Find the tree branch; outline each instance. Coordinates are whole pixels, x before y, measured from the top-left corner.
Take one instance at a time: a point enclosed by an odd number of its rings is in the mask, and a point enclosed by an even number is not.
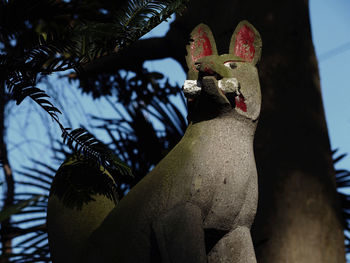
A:
[[[146,60],[152,60],[168,58],[172,58],[179,62],[184,69],[187,68],[185,60],[185,51],[184,47],[187,40],[187,34],[177,28],[169,31],[165,37],[158,37],[140,40],[136,42],[126,49],[114,54],[104,56],[93,61],[83,66],[83,71],[78,77],[92,76],[102,72],[105,73],[113,73],[120,69],[131,70],[135,69]],[[75,75],[71,77],[77,77]]]

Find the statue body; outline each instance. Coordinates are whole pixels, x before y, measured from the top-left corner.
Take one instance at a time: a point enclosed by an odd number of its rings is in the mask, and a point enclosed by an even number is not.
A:
[[[122,199],[90,236],[81,257],[81,262],[111,262],[120,263],[177,262],[200,263],[211,262],[252,263],[256,262],[253,245],[250,234],[250,228],[256,212],[258,196],[257,185],[257,174],[253,149],[254,135],[260,110],[261,99],[258,75],[255,65],[260,56],[261,42],[259,34],[248,22],[244,21],[237,26],[231,42],[230,49],[233,54],[217,55],[214,39],[209,28],[202,24],[196,27],[191,34],[192,41],[187,48],[188,52],[187,60],[190,71],[188,75],[190,79],[197,81],[199,93],[189,95],[189,117],[191,121],[183,138],[165,158]],[[232,88],[227,80],[236,80],[237,85]],[[246,53],[240,51],[242,39]],[[224,83],[220,89],[218,82]]]
[[[225,235],[231,235],[230,239],[237,241],[236,235],[246,235],[247,239],[241,241],[247,244],[254,255],[249,230],[255,214],[257,202],[257,180],[253,149],[253,141],[254,125],[245,121],[242,117],[235,119],[230,116],[222,116],[221,118],[209,120],[204,123],[191,124],[182,140],[140,183],[136,185],[108,216],[97,231],[91,237],[92,247],[98,247],[100,252],[96,260],[103,255],[108,255],[102,262],[207,262],[207,249],[211,249],[213,256],[220,256],[220,239]],[[218,242],[214,248],[206,248],[205,241],[206,230],[215,235]],[[244,131],[246,137],[239,136]]]

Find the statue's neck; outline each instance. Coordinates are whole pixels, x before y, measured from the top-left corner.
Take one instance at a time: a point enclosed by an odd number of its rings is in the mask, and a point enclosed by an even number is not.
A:
[[[242,116],[237,113],[233,111],[215,118],[196,122],[191,122],[186,133],[190,132],[191,133],[195,133],[202,134],[206,136],[214,136],[216,137],[221,136],[225,136],[226,138],[230,138],[230,136],[254,137],[255,129],[256,131],[257,121],[253,121],[247,118]]]

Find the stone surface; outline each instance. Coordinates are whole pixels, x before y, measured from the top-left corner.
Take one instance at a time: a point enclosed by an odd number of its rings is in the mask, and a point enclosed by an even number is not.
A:
[[[51,258],[53,262],[75,263],[81,261],[83,251],[87,245],[88,238],[91,234],[100,224],[108,214],[115,206],[115,203],[111,200],[102,195],[96,195],[91,197],[96,201],[89,202],[89,204],[83,206],[81,210],[67,207],[55,196],[51,196],[48,204],[49,208],[47,221],[49,226],[49,237]]]

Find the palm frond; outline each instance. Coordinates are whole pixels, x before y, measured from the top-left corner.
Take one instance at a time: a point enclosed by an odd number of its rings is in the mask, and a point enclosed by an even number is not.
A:
[[[134,77],[128,77],[114,76],[114,83],[109,82],[110,77],[107,76],[103,79],[99,79],[101,86],[109,86],[112,91],[117,93],[119,102],[109,101],[118,118],[102,118],[93,116],[93,119],[99,124],[95,127],[101,129],[107,133],[111,142],[115,147],[117,155],[120,158],[130,166],[135,176],[136,180],[122,179],[126,185],[122,189],[118,189],[119,193],[125,194],[130,186],[132,186],[144,176],[168,153],[170,149],[174,147],[182,137],[187,126],[187,122],[183,112],[178,108],[186,105],[175,104],[172,100],[175,94],[180,94],[180,88],[176,86],[171,86],[168,81],[164,81],[164,75],[154,72],[149,72],[144,69],[140,69]],[[182,97],[179,102],[186,103]]]
[[[12,228],[8,230],[14,238],[14,253],[1,256],[9,258],[11,262],[50,262],[50,256],[47,238],[46,223],[46,211],[48,196],[49,185],[51,178],[53,178],[56,170],[54,167],[36,162],[39,168],[32,168],[19,171],[15,171],[16,174],[21,175],[22,181],[17,183],[23,184],[31,188],[23,192],[15,192],[15,202],[18,204],[27,204],[24,208],[16,212],[13,216],[11,224]]]
[[[42,98],[47,97],[44,92],[35,88],[38,76],[38,74],[50,74],[54,72],[63,71],[73,69],[77,71],[81,70],[81,64],[86,63],[100,56],[117,51],[126,47],[166,19],[175,11],[184,7],[185,0],[164,1],[138,0],[132,0],[127,2],[126,7],[122,7],[113,18],[111,22],[87,21],[79,21],[74,27],[68,26],[61,28],[56,37],[44,40],[21,52],[19,56],[13,57],[14,54],[6,54],[0,61],[0,67],[7,73],[3,73],[7,80],[7,84],[13,96],[19,104],[26,96],[30,96],[48,112],[52,117],[56,117],[52,112],[60,112],[49,101]],[[7,1],[2,1],[0,7],[0,13],[8,9],[13,12],[13,8],[9,7]],[[36,0],[28,1],[36,3],[35,7],[39,8],[42,1]],[[63,3],[56,9],[61,10],[66,8]],[[8,24],[8,21],[1,21],[0,27]],[[20,0],[9,1],[12,2],[24,2]],[[41,32],[40,34],[50,34],[50,32]],[[53,6],[55,1],[49,1]]]
[[[83,205],[95,200],[94,195],[103,195],[115,203],[117,203],[118,199],[115,181],[108,171],[100,167],[95,165],[89,161],[76,155],[73,155],[63,163],[58,170],[52,184],[50,195],[55,196],[61,200],[65,206],[80,210]]]
[[[77,155],[81,155],[85,158],[94,162],[95,162],[97,167],[102,166],[106,169],[112,174],[114,178],[118,178],[118,176],[133,176],[130,168],[123,162],[106,146],[102,142],[98,140],[84,128],[78,128],[68,133],[68,129],[65,129],[62,135],[64,143],[68,145]]]
[[[36,196],[27,200],[25,200],[18,202],[15,204],[4,209],[5,210],[0,211],[0,222],[1,222],[9,218],[11,215],[16,214],[23,213],[22,209],[23,210],[26,206],[27,208],[31,203],[36,201],[38,200],[40,196]]]
[[[149,17],[149,19],[143,22],[141,27],[137,29],[139,29],[138,33],[138,37],[137,40],[139,38],[154,28],[154,27],[162,22],[167,20],[171,16],[174,11],[180,13],[185,9],[187,0],[183,1],[184,0],[165,0],[161,1],[157,0],[159,1],[148,1],[149,2],[151,2],[149,6],[144,9],[153,9],[153,16]],[[131,22],[129,22],[129,24],[134,24]],[[142,16],[142,12],[140,12],[141,14],[141,18]],[[147,1],[141,1],[143,2],[147,2]],[[145,16],[144,13],[143,16]],[[134,27],[137,28],[137,26]],[[155,12],[158,11],[160,12]]]
[[[70,176],[63,169],[68,166],[62,165],[60,172],[62,176],[55,182],[56,186],[52,184],[51,189],[61,184],[74,190],[74,182],[85,182],[85,193],[91,193],[105,192],[107,187],[122,196],[155,165],[156,165],[181,138],[187,125],[185,116],[181,112],[178,105],[171,101],[170,96],[179,93],[179,88],[163,81],[163,76],[154,72],[140,71],[137,77],[125,79],[125,87],[118,87],[118,95],[125,95],[123,99],[125,110],[123,114],[116,106],[115,108],[118,118],[112,119],[94,119],[100,122],[99,128],[106,131],[111,141],[108,148],[83,128],[75,130],[65,129],[64,140],[72,150],[77,152],[75,166],[71,175],[81,174],[84,180]],[[21,239],[16,249],[19,253],[8,255],[13,262],[49,262],[49,255],[46,232],[45,219],[45,209],[47,205],[49,185],[56,172],[56,168],[41,162],[32,160],[38,165],[34,168],[25,167],[20,171],[15,172],[21,177],[18,183],[28,186],[27,191],[16,192],[15,202],[29,199],[41,193],[42,197],[33,204],[22,210],[13,220],[13,235]],[[64,191],[57,194],[71,205],[76,207],[89,200],[84,196],[74,196],[75,191]],[[121,175],[122,166],[119,160],[131,166],[136,178],[132,179],[128,174]],[[116,180],[117,184],[107,176],[101,176],[100,163],[105,164],[105,168]],[[63,149],[57,149],[64,157],[67,153]],[[152,119],[157,119],[158,125],[152,124]],[[109,195],[110,200],[117,196]],[[78,202],[71,203],[72,200],[78,200]],[[56,189],[65,189],[58,186]],[[124,88],[126,93],[121,93]],[[134,99],[130,100],[129,94]],[[92,184],[96,189],[91,189]],[[63,147],[61,142],[57,142]]]
[[[338,194],[342,210],[342,214],[344,229],[345,244],[346,252],[350,252],[350,194],[346,191],[350,185],[350,171],[343,169],[336,169],[335,171],[337,190],[338,188]],[[338,149],[337,149],[332,152],[333,158],[333,163],[335,164],[342,160],[348,154],[341,154],[337,156],[336,155]]]
[[[79,71],[80,65],[107,53],[115,51],[115,46],[119,50],[135,41],[145,33],[169,17],[173,11],[183,7],[184,1],[150,1],[132,0],[122,9],[114,19],[113,23],[101,23],[94,21],[80,24],[72,28],[68,27],[60,33],[63,35],[47,41],[41,41],[40,45],[35,45],[22,53],[17,57],[13,57],[8,54],[0,57],[0,68],[6,80],[7,87],[18,105],[28,96],[44,109],[61,128],[64,140],[73,150],[90,158],[114,172],[124,175],[131,175],[130,169],[110,152],[106,151],[101,154],[90,147],[99,145],[90,134],[80,129],[73,130],[69,133],[67,128],[63,127],[58,117],[61,112],[49,100],[49,96],[42,90],[36,87],[37,80],[39,74],[50,74],[54,72],[72,69]],[[7,9],[13,11],[13,7],[9,6],[8,1],[3,1],[0,9],[0,13]],[[36,7],[40,6],[41,1],[30,0],[36,3]],[[54,5],[54,0],[48,3]],[[3,25],[9,21],[2,21]]]

